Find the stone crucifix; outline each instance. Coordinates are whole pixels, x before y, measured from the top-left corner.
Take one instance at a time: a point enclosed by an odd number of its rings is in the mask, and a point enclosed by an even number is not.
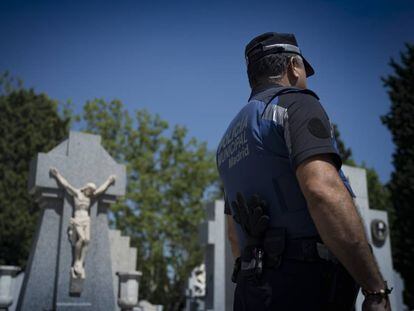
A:
[[[44,310],[64,311],[81,309],[85,311],[102,310],[116,310],[113,280],[116,276],[112,270],[111,249],[109,236],[108,213],[111,204],[115,203],[118,198],[125,195],[126,185],[126,167],[116,162],[102,146],[100,136],[79,132],[71,131],[67,138],[46,153],[38,153],[31,162],[28,183],[28,189],[40,206],[39,220],[26,270],[17,308],[21,311]],[[56,172],[63,176],[67,183],[59,181],[57,176],[52,175]],[[58,168],[55,172],[51,168]],[[64,187],[70,183],[71,187]]]
[[[73,217],[70,219],[68,231],[69,238],[74,249],[74,261],[71,270],[71,274],[72,278],[85,279],[86,276],[84,267],[86,254],[90,238],[90,228],[91,222],[89,214],[89,210],[91,205],[91,200],[104,193],[111,185],[115,183],[116,175],[111,175],[98,189],[95,184],[90,182],[81,188],[79,189],[72,186],[58,171],[54,166],[50,170],[51,175],[56,178],[60,185],[64,187],[67,192],[73,197],[74,203],[74,210]]]

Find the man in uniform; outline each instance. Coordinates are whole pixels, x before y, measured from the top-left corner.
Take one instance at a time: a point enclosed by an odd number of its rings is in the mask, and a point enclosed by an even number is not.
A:
[[[382,277],[367,240],[362,223],[352,199],[353,192],[341,170],[342,162],[337,150],[331,124],[316,94],[307,88],[307,77],[314,75],[314,70],[302,55],[294,35],[277,33],[265,33],[253,39],[246,47],[245,53],[248,77],[252,92],[248,102],[237,114],[231,122],[220,143],[217,152],[217,166],[224,186],[229,237],[238,267],[234,276],[237,283],[233,310],[352,310],[360,286],[365,296],[363,310],[390,310],[388,295],[390,291]]]

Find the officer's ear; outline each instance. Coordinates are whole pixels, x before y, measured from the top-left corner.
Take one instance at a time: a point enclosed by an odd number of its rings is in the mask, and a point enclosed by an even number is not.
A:
[[[298,64],[296,60],[295,62],[295,57],[290,57],[288,63],[287,72],[287,77],[291,86],[296,86],[298,82],[300,75],[298,68]]]
[[[304,66],[302,61],[301,61],[299,57],[294,56],[289,59],[289,67],[292,75],[297,79],[299,79],[301,76],[301,70],[303,70]]]

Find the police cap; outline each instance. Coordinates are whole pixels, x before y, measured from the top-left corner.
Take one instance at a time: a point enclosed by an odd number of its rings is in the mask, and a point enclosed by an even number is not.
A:
[[[303,60],[306,72],[307,77],[308,77],[314,74],[314,70],[308,62],[303,56],[298,46],[297,40],[293,34],[271,32],[267,32],[256,37],[250,41],[247,45],[245,49],[245,54],[246,62],[248,66],[254,63],[260,59],[268,55],[272,54],[283,53],[287,53],[296,54],[301,56]]]

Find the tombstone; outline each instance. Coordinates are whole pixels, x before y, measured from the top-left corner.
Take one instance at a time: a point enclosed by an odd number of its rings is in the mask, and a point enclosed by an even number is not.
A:
[[[117,197],[125,195],[126,180],[125,167],[115,162],[107,152],[102,148],[100,136],[76,132],[70,132],[69,137],[48,153],[39,153],[31,163],[29,179],[29,190],[34,196],[42,209],[19,298],[17,310],[115,310],[115,303],[109,239],[107,211],[110,204],[116,201]],[[86,184],[102,185],[108,180],[108,176],[115,175],[115,183],[109,185],[104,193],[92,200],[89,207],[90,227],[90,240],[84,261],[84,278],[79,273],[80,269],[74,270],[74,257],[79,254],[73,246],[73,242],[79,241],[80,237],[72,232],[78,230],[77,215],[74,215],[75,200],[50,173],[51,167],[56,167],[60,173],[74,188],[79,189]],[[75,206],[85,208],[82,202]]]
[[[227,223],[225,218],[223,201],[216,201],[206,206],[207,217],[207,221],[200,229],[200,233],[201,243],[206,246],[205,268],[206,270],[206,286],[205,309],[217,311],[232,310],[235,285],[231,281],[231,276],[233,269],[233,265],[234,261],[227,235]]]
[[[217,201],[207,206],[207,221],[201,228],[201,241],[206,247],[206,255],[205,259],[206,273],[206,297],[205,295],[206,310],[227,311],[232,310],[234,289],[234,285],[230,280],[233,267],[233,259],[229,242],[228,241],[223,201]],[[357,208],[363,220],[369,242],[373,245],[373,250],[381,271],[389,286],[394,288],[390,296],[392,310],[406,310],[402,300],[402,294],[404,286],[403,282],[399,274],[393,269],[389,234],[387,212],[373,209],[369,207],[366,173],[364,169],[344,165],[343,170],[346,176],[349,180],[356,195],[355,202]],[[362,294],[360,293],[357,300],[356,307],[357,311],[361,310],[363,298]]]
[[[379,266],[381,272],[384,278],[388,282],[388,286],[394,288],[392,292],[389,296],[392,310],[406,310],[402,300],[402,294],[404,286],[403,282],[400,276],[393,268],[390,238],[389,235],[389,225],[387,211],[375,210],[375,207],[369,207],[368,192],[366,174],[366,170],[361,168],[347,166],[343,166],[344,173],[350,182],[356,196],[355,203],[363,221],[369,242],[372,246],[374,254]],[[364,298],[360,292],[357,299],[356,308],[357,311],[361,310],[362,303]]]

